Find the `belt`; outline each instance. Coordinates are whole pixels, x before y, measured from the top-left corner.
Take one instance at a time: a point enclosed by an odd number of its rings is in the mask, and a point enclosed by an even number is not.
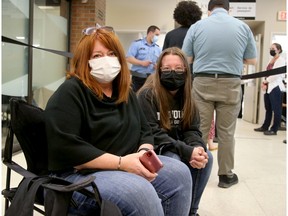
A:
[[[141,78],[146,78],[150,75],[152,74],[150,73],[141,73],[134,71],[130,70],[132,76],[133,76]]]
[[[220,74],[214,73],[216,74],[204,73],[195,73],[194,72],[193,77],[206,77],[217,78],[215,79],[220,78],[240,78],[240,75],[228,74]]]

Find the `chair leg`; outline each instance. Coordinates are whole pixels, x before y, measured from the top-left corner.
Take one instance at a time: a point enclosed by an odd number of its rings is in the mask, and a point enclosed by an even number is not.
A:
[[[11,173],[11,169],[7,167],[6,182],[6,190],[10,190]],[[9,207],[9,202],[10,202],[8,198],[5,198],[5,213]]]

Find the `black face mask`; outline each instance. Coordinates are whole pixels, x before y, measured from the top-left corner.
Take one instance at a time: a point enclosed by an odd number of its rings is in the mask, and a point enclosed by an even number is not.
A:
[[[183,71],[185,73],[177,73],[173,70],[169,73],[161,73],[160,80],[161,84],[169,91],[173,91],[178,89],[185,84],[186,73]]]
[[[270,50],[270,55],[274,57],[276,54],[275,50]]]

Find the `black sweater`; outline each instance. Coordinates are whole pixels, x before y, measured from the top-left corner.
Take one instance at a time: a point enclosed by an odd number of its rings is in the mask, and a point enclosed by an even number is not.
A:
[[[161,152],[161,147],[163,151],[168,150],[179,154],[183,161],[190,161],[192,152],[194,147],[198,146],[202,146],[206,151],[206,146],[202,138],[202,134],[199,129],[200,125],[200,120],[198,111],[190,126],[188,130],[183,130],[180,123],[182,118],[182,110],[183,104],[181,90],[173,97],[171,94],[170,103],[170,108],[171,106],[170,114],[171,130],[169,131],[164,130],[160,125],[160,116],[159,109],[157,105],[155,96],[152,100],[152,90],[146,90],[141,92],[138,98],[140,104],[152,129],[152,132],[154,136],[154,142],[156,150]]]
[[[163,46],[162,50],[166,49],[167,48],[175,46],[181,49],[183,44],[184,39],[189,28],[190,27],[179,26],[181,27],[179,27],[168,32],[165,37]]]
[[[46,128],[48,144],[49,169],[52,171],[58,171],[71,169],[75,166],[88,162],[98,157],[107,152],[117,155],[124,155],[135,152],[141,144],[146,143],[153,144],[153,138],[151,130],[139,105],[136,96],[131,90],[128,103],[115,104],[117,91],[113,91],[112,98],[105,97],[101,100],[77,78],[72,78],[65,81],[50,98],[44,113],[45,113]]]

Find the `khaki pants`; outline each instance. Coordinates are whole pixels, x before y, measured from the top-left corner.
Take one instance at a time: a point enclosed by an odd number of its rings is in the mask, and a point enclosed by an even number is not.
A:
[[[238,116],[241,104],[241,78],[223,78],[201,77],[195,77],[193,83],[193,95],[200,114],[200,128],[203,134],[203,140],[207,141],[214,110],[216,111],[216,125],[218,141],[218,157],[217,155],[219,169],[218,170],[218,175],[231,175],[234,167],[234,154],[235,144],[234,135]]]

